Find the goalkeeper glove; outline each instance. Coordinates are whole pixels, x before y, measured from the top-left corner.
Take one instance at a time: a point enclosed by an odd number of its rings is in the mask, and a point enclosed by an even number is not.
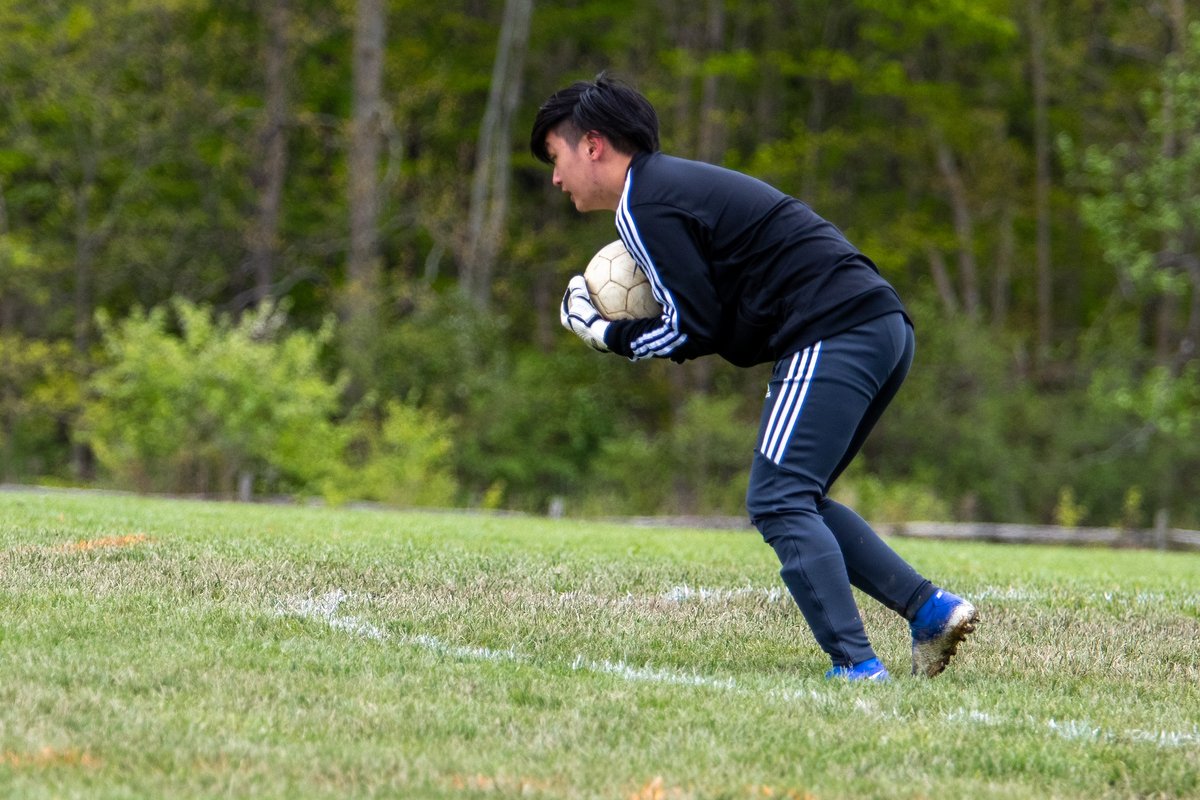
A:
[[[563,298],[560,314],[560,319],[563,326],[577,335],[587,344],[598,351],[605,352],[610,351],[603,339],[610,323],[602,317],[592,302],[583,275],[576,275],[570,281]]]

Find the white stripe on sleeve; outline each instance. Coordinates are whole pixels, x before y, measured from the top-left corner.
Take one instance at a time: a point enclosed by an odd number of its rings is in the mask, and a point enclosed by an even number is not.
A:
[[[687,335],[679,330],[678,310],[673,297],[662,281],[637,228],[636,223],[628,207],[628,197],[634,177],[630,171],[617,210],[616,223],[620,237],[634,259],[643,269],[647,276],[654,296],[663,309],[662,324],[647,331],[632,342],[633,361],[653,356],[665,356],[687,341]]]

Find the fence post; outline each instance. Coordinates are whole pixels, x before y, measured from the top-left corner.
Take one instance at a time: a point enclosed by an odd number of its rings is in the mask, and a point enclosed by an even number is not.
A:
[[[1169,520],[1169,511],[1163,508],[1156,511],[1154,519],[1154,545],[1156,549],[1162,551],[1167,549],[1167,539]]]
[[[237,486],[238,501],[245,503],[251,502],[253,498],[253,487],[254,473],[249,470],[243,470],[238,473]]]

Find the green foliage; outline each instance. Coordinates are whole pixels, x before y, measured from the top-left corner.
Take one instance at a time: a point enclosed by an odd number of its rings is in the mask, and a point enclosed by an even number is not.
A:
[[[618,366],[585,348],[574,348],[545,356],[531,352],[518,353],[510,371],[505,371],[497,382],[478,387],[467,403],[470,425],[460,445],[459,468],[467,484],[486,488],[498,483],[503,487],[507,507],[544,511],[553,498],[578,491],[586,485],[597,466],[603,444],[612,434],[622,417],[610,391],[598,377]]]
[[[889,483],[929,486],[953,516],[965,519],[1020,519],[1051,523],[1060,515],[1062,487],[1071,487],[1083,512],[1072,517],[1080,524],[1114,524],[1122,515],[1121,502],[1129,488],[1144,481],[1147,452],[1114,446],[1128,419],[1105,393],[1087,391],[1096,362],[1081,359],[1079,374],[1067,373],[1058,378],[1064,386],[1055,392],[1040,390],[1035,376],[1022,368],[1026,358],[1018,337],[1002,336],[963,320],[937,325],[921,324],[928,310],[917,304],[913,307],[918,320],[916,360],[907,382],[865,447],[866,460],[874,472]],[[1120,363],[1123,353],[1114,350],[1111,363]]]
[[[868,471],[865,458],[858,458],[836,482],[831,492],[834,499],[854,509],[859,515],[873,523],[900,523],[914,521],[953,519],[953,510],[944,498],[925,482],[896,476],[882,476]]]
[[[171,306],[133,314],[121,321],[102,320],[106,361],[92,378],[83,421],[83,437],[116,481],[143,489],[231,494],[241,473],[258,475],[263,489],[311,489],[335,467],[340,437],[331,420],[338,408],[340,384],[322,376],[319,359],[333,332],[329,324],[315,333],[301,331],[283,332],[283,314],[266,307],[235,322],[182,299]],[[171,330],[172,321],[178,322],[178,336]]]
[[[672,461],[670,474],[677,483],[677,511],[688,513],[718,513],[737,514],[743,512],[750,464],[754,452],[757,418],[747,419],[739,413],[744,404],[740,397],[712,397],[698,394],[688,397],[665,438]]]
[[[1095,466],[1088,490],[1093,491],[1106,483],[1094,479],[1118,469],[1127,476],[1123,486],[1106,485],[1109,491],[1130,491],[1135,487],[1139,498],[1137,511],[1144,525],[1149,522],[1141,508],[1144,500],[1149,512],[1161,509],[1175,509],[1175,523],[1181,525],[1200,526],[1200,514],[1188,500],[1200,492],[1200,398],[1200,370],[1194,362],[1177,374],[1166,367],[1153,366],[1132,373],[1130,363],[1120,358],[1129,349],[1117,343],[1108,358],[1093,357],[1096,364],[1086,395],[1097,415],[1109,420],[1110,441],[1096,447]],[[1116,339],[1123,331],[1128,338],[1131,325],[1121,325],[1111,333]]]
[[[917,321],[917,351],[913,367],[902,390],[866,445],[867,461],[888,480],[919,481],[936,487],[937,493],[952,505],[953,512],[966,518],[989,517],[1005,507],[1027,515],[1037,508],[1037,500],[1027,494],[1036,480],[1030,471],[1037,461],[1037,431],[1026,426],[1044,424],[1032,388],[1015,377],[1008,363],[1012,355],[1002,340],[966,320],[951,320],[935,326],[922,324],[930,310],[918,303],[912,308]]]
[[[46,302],[49,296],[48,288],[44,284],[45,261],[27,235],[7,233],[0,233],[0,296],[17,297],[26,302],[38,304]],[[0,178],[0,194],[4,194],[4,183]]]
[[[326,379],[320,361],[335,333],[331,322],[314,333],[287,329],[283,312],[266,307],[237,321],[179,299],[169,307],[134,314],[118,323],[102,322],[107,362],[92,378],[84,419],[85,439],[117,483],[147,490],[232,494],[240,476],[253,476],[258,491],[320,494],[330,501],[376,500],[399,505],[453,505],[458,487],[452,471],[453,426],[432,412],[400,401],[388,401],[376,415],[367,401],[348,419],[339,419],[343,381]]]
[[[467,195],[503,3],[389,3],[384,65],[379,242],[383,277],[376,331],[350,353],[319,336],[319,368],[296,355],[293,375],[271,375],[282,359],[250,354],[260,345],[281,351],[291,330],[318,330],[331,311],[345,307],[347,127],[352,106],[354,3],[289,2],[284,29],[273,32],[263,4],[201,0],[53,0],[0,6],[0,340],[6,350],[1,405],[6,477],[65,476],[69,441],[87,441],[121,485],[228,493],[238,471],[254,472],[258,491],[325,492],[332,498],[544,509],[558,496],[571,508],[739,513],[760,389],[752,375],[699,378],[668,363],[627,365],[586,352],[556,325],[560,288],[615,231],[604,214],[579,219],[526,151],[525,132],[539,101],[566,82],[610,68],[643,88],[659,108],[666,150],[746,170],[809,202],[871,256],[918,316],[919,359],[911,378],[844,485],[872,515],[1053,520],[1068,486],[1091,523],[1170,510],[1177,519],[1199,519],[1193,353],[1198,195],[1197,31],[1184,42],[1150,4],[1045,4],[1036,18],[1027,4],[957,0],[663,4],[590,1],[536,6],[514,126],[509,225],[486,312],[457,302]],[[194,340],[204,323],[137,313],[178,298],[236,314],[250,302],[246,253],[261,197],[261,148],[267,116],[262,45],[275,32],[286,41],[286,162],[272,291],[289,303],[288,327],[247,345],[237,323],[208,319],[209,337],[236,342],[230,365]],[[1044,37],[1050,127],[1074,144],[1052,161],[1050,219],[1035,219],[1032,34]],[[1039,307],[1034,274],[1038,222],[1049,222],[1054,350],[1044,354],[1029,345]],[[353,376],[353,398],[338,395],[335,381],[307,387],[311,430],[266,382],[342,372]],[[125,334],[124,366],[93,346],[95,310],[107,312],[107,348]],[[75,383],[99,368],[94,407],[79,431]],[[210,375],[259,369],[264,385]],[[263,395],[279,402],[282,419],[260,409]],[[1128,334],[1124,342],[1098,334],[1106,325]],[[126,368],[143,394],[119,385]],[[1136,510],[1124,502],[1140,486]]]
[[[427,410],[399,401],[386,403],[381,420],[365,414],[348,422],[343,462],[322,484],[323,495],[334,502],[352,499],[380,501],[398,507],[448,507],[457,503],[458,485],[453,472],[454,430],[452,424]]]
[[[1081,216],[1098,236],[1107,262],[1137,289],[1150,295],[1188,293],[1188,271],[1198,270],[1194,248],[1200,236],[1200,96],[1200,22],[1190,28],[1190,43],[1164,61],[1160,86],[1142,93],[1142,109],[1150,122],[1140,140],[1087,147],[1078,166],[1091,192],[1081,198]],[[1065,138],[1060,143],[1066,153],[1076,159],[1070,140]],[[1200,291],[1200,282],[1192,278],[1191,291]]]
[[[686,398],[673,425],[657,432],[635,426],[617,431],[605,442],[596,469],[596,482],[585,495],[585,507],[597,513],[659,513],[736,515],[745,513],[745,497],[757,423],[741,413],[742,401],[739,397],[714,397],[698,394]]]
[[[48,475],[60,468],[65,452],[66,441],[62,433],[67,421],[78,413],[81,395],[69,344],[61,341],[46,341],[9,334],[0,334],[0,477],[7,479],[23,474]]]
[[[1124,386],[1113,393],[1112,400],[1119,409],[1135,415],[1175,445],[1195,442],[1200,434],[1200,363],[1193,362],[1177,374],[1164,367],[1152,367],[1137,384]]]
[[[1057,525],[1070,528],[1079,526],[1086,517],[1088,510],[1077,502],[1074,490],[1070,487],[1063,487],[1059,492],[1059,497],[1055,512],[1054,521]]]
[[[455,290],[438,291],[426,286],[405,282],[393,287],[392,315],[384,320],[378,337],[359,358],[370,366],[363,378],[367,392],[378,398],[404,398],[420,405],[440,409],[450,415],[462,413],[472,395],[502,380],[506,362],[503,349],[497,345],[510,335],[508,321],[500,316],[478,312],[464,304]]]
[[[1141,105],[1148,122],[1140,137],[1086,148],[1080,154],[1071,139],[1062,136],[1059,144],[1077,180],[1087,190],[1080,198],[1081,217],[1097,237],[1104,258],[1121,279],[1123,302],[1107,316],[1107,330],[1092,333],[1091,358],[1095,365],[1088,388],[1090,403],[1118,421],[1115,449],[1138,464],[1151,479],[1150,495],[1158,508],[1180,508],[1179,498],[1195,497],[1200,451],[1196,444],[1200,430],[1200,364],[1195,351],[1195,337],[1200,328],[1195,298],[1200,297],[1200,261],[1196,249],[1200,236],[1200,54],[1200,24],[1193,24],[1178,50],[1163,61],[1157,86],[1141,93]],[[1175,305],[1192,305],[1189,321],[1180,324],[1172,317]],[[1148,303],[1157,318],[1151,333],[1141,320]],[[1182,510],[1187,520],[1200,518],[1194,503],[1186,502]],[[1130,346],[1131,341],[1151,344],[1153,351]]]

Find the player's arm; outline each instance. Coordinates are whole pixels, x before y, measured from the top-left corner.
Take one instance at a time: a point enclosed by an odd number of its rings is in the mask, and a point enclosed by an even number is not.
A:
[[[657,204],[618,209],[618,228],[628,249],[647,274],[656,299],[664,311],[659,318],[613,321],[605,332],[606,345],[614,352],[635,360],[651,357],[664,357],[681,362],[715,352],[721,305],[711,279],[709,261],[702,248],[708,232],[698,220],[674,207]]]

